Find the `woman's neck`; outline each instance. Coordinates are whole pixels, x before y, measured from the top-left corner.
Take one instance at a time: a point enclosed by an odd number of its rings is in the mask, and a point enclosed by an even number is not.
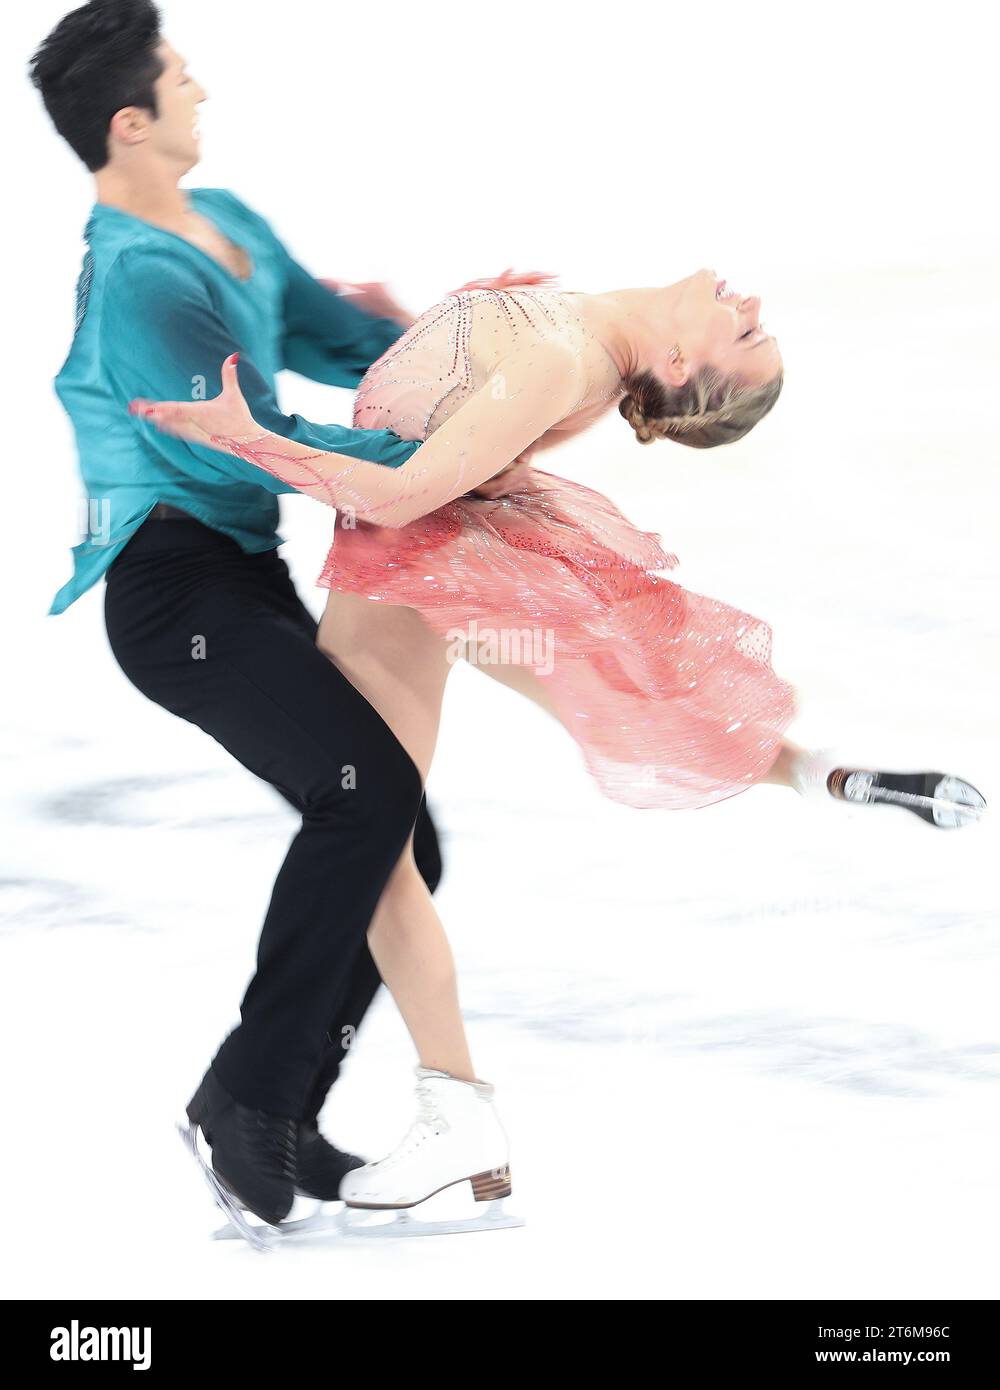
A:
[[[676,306],[680,285],[670,285],[663,287],[625,289],[597,294],[580,294],[580,308],[589,329],[605,348],[624,381],[654,354],[675,338]]]

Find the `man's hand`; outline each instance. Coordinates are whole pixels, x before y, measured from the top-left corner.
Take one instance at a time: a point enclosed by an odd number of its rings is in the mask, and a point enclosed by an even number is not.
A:
[[[535,446],[529,446],[501,472],[471,491],[471,495],[493,500],[515,491],[527,482],[532,472],[531,458],[534,452]]]
[[[353,282],[324,278],[319,282],[335,292],[351,298],[358,307],[374,317],[393,318],[406,329],[415,321],[413,316],[398,304],[385,284],[381,282]]]

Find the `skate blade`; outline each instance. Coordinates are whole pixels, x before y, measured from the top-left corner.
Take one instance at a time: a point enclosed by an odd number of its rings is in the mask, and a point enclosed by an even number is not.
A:
[[[488,1231],[521,1227],[526,1224],[524,1219],[502,1210],[502,1204],[497,1201],[498,1212],[488,1211],[477,1218],[427,1221],[412,1217],[404,1210],[393,1212],[391,1221],[372,1219],[386,1216],[386,1210],[368,1210],[345,1208],[333,1214],[319,1210],[306,1217],[292,1221],[284,1221],[279,1226],[266,1228],[272,1248],[294,1238],[332,1231],[340,1238],[384,1239],[405,1238],[421,1235],[445,1235],[476,1231]],[[226,1225],[213,1233],[213,1238],[223,1240],[242,1238],[242,1233]]]
[[[950,775],[942,776],[935,785],[933,795],[902,791],[878,785],[875,779],[877,775],[870,772],[853,772],[847,778],[844,785],[843,799],[849,804],[874,804],[895,805],[912,811],[925,823],[941,828],[959,828],[979,821],[986,812],[986,800],[979,791],[963,779]]]
[[[446,1235],[480,1231],[489,1231],[522,1227],[526,1224],[524,1218],[505,1212],[503,1198],[489,1202],[485,1211],[476,1217],[429,1221],[410,1216],[410,1209],[378,1209],[345,1207],[338,1217],[341,1232],[344,1236],[374,1239],[408,1238],[420,1235]],[[392,1220],[378,1220],[391,1212]]]
[[[977,821],[986,811],[986,801],[982,794],[963,779],[948,774],[939,782],[935,790],[935,803],[932,808],[935,824],[943,828],[954,828]]]
[[[197,1142],[197,1126],[177,1122],[176,1128],[188,1150],[194,1158],[205,1178],[216,1204],[223,1212],[230,1224],[213,1233],[213,1239],[230,1238],[241,1238],[259,1252],[271,1252],[279,1242],[278,1228],[264,1223],[256,1225],[247,1220],[245,1212],[236,1202],[231,1193],[222,1185],[214,1171],[201,1154]]]
[[[291,1238],[327,1231],[340,1231],[341,1212],[331,1213],[320,1211],[320,1203],[316,1210],[308,1216],[291,1221],[286,1220],[276,1226],[264,1226],[269,1249],[273,1249]],[[242,1239],[242,1232],[228,1225],[213,1232],[213,1239],[219,1240]],[[252,1230],[257,1231],[257,1227],[251,1226]]]

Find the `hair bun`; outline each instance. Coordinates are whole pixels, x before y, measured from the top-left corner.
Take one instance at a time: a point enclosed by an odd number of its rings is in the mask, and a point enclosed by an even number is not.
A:
[[[649,442],[654,438],[654,434],[647,419],[641,410],[634,397],[630,394],[625,394],[619,403],[619,411],[634,430],[639,441],[644,443]]]

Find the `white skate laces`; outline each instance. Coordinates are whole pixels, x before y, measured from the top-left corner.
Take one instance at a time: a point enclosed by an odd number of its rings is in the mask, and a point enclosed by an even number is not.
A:
[[[448,1120],[442,1113],[437,1098],[431,1089],[419,1081],[416,1090],[418,1105],[418,1114],[410,1128],[393,1151],[384,1158],[369,1166],[383,1173],[398,1166],[405,1161],[424,1143],[431,1138],[446,1132],[449,1128]],[[444,1076],[446,1073],[431,1073]]]
[[[492,1100],[494,1089],[490,1083],[463,1080],[443,1071],[418,1066],[414,1069],[418,1079],[416,1090],[418,1109],[417,1116],[410,1128],[389,1155],[365,1167],[370,1170],[385,1173],[406,1164],[420,1147],[430,1140],[447,1134],[452,1126],[442,1100],[441,1087],[430,1083],[436,1079],[454,1083],[454,1087],[466,1087],[481,1100]]]

